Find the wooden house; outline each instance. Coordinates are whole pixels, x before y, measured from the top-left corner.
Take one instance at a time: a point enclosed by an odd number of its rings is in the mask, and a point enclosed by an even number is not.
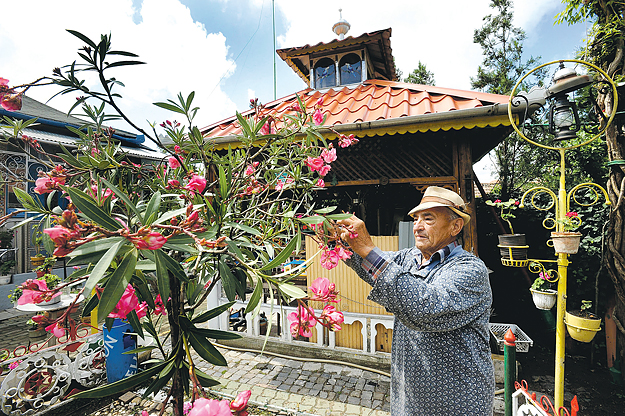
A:
[[[431,185],[443,186],[459,193],[468,203],[470,212],[475,213],[474,180],[473,165],[491,150],[512,131],[508,115],[508,96],[399,82],[391,50],[391,28],[344,38],[339,32],[339,38],[326,43],[281,49],[276,52],[307,84],[308,88],[265,104],[264,115],[282,116],[293,112],[292,106],[299,96],[310,113],[320,98],[326,125],[343,134],[352,134],[360,140],[357,145],[344,148],[337,147],[337,159],[326,179],[326,188],[318,193],[318,198],[347,212],[353,212],[364,220],[371,235],[376,236],[383,249],[395,250],[399,247],[414,244],[411,224],[402,231],[402,222],[412,222],[406,213],[420,202],[423,190]],[[307,273],[309,282],[320,276],[326,276],[335,281],[346,301],[341,302],[341,309],[359,313],[386,315],[385,311],[365,298],[369,290],[353,272],[343,265],[329,272],[314,264]],[[235,146],[240,128],[234,116],[205,127],[202,131],[206,138],[221,146]],[[337,333],[336,343],[355,348],[368,348],[356,343],[365,327],[361,326]],[[477,254],[478,246],[475,215],[465,228],[463,242],[464,248]],[[388,348],[389,343],[379,340],[372,351]],[[336,133],[326,128],[322,133],[329,139],[336,139]],[[513,108],[515,115],[524,111],[524,105]],[[242,116],[251,116],[254,110],[248,110]],[[382,338],[390,340],[388,330]]]

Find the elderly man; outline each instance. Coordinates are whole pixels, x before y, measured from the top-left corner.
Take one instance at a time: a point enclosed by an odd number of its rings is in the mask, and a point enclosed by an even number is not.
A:
[[[348,243],[355,253],[346,263],[356,271],[360,277],[373,287],[368,297],[395,315],[392,348],[391,389],[391,412],[393,416],[476,415],[492,415],[494,396],[494,372],[489,345],[488,323],[492,297],[486,268],[483,262],[460,246],[457,239],[470,216],[461,197],[453,191],[434,186],[427,188],[419,205],[408,213],[414,218],[415,247],[394,252],[383,252],[374,245],[363,222],[355,216],[338,222],[345,228],[340,237]]]

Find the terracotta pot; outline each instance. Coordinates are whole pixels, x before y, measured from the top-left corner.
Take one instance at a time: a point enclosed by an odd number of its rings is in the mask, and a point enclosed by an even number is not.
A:
[[[582,235],[581,233],[577,232],[552,232],[551,237],[553,242],[553,246],[556,253],[573,254],[577,254]]]
[[[593,338],[600,329],[601,323],[601,319],[592,313],[590,318],[578,316],[576,313],[570,313],[567,311],[565,315],[565,322],[569,335],[574,339],[578,341],[587,343],[592,341]]]
[[[557,290],[549,289],[545,291],[541,291],[534,289],[529,288],[532,294],[532,298],[537,308],[543,310],[549,310],[555,305],[557,298]]]

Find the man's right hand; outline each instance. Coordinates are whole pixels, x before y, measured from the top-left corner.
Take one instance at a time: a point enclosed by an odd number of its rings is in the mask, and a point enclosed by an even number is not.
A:
[[[375,246],[369,234],[363,221],[355,216],[353,216],[347,219],[336,221],[339,225],[343,226],[341,233],[341,239],[347,243],[353,251],[364,259]]]

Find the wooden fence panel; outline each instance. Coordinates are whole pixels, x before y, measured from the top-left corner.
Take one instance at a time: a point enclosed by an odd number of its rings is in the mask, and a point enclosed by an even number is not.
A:
[[[369,293],[371,289],[370,285],[360,279],[354,271],[342,262],[335,268],[331,270],[327,270],[321,267],[318,256],[305,271],[309,287],[317,277],[326,277],[337,286],[340,293],[339,297],[341,301],[337,304],[337,309],[346,312],[380,315],[391,315],[381,306],[367,299]],[[362,349],[362,338],[360,325],[344,325],[344,329],[336,333],[336,346],[357,349]],[[384,251],[398,251],[398,236],[372,236],[374,244]],[[384,349],[380,349],[380,342],[376,342],[376,351],[390,352],[390,344],[392,337],[392,329],[379,332],[377,336],[386,341],[382,343]],[[306,235],[306,256],[307,260],[314,256],[318,250],[318,246],[313,239]],[[323,306],[320,302],[313,302],[312,306],[317,309]],[[312,337],[311,342],[316,342],[316,336]]]

